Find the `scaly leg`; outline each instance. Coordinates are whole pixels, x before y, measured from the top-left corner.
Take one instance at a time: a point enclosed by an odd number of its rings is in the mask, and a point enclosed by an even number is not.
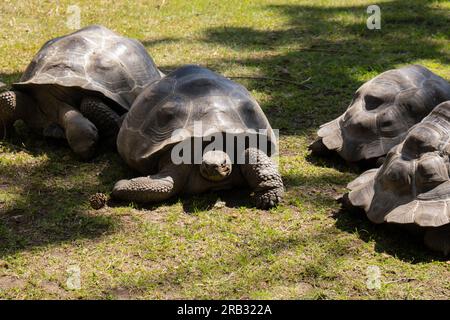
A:
[[[82,100],[80,107],[81,113],[95,125],[99,131],[100,137],[105,140],[108,145],[115,147],[116,143],[117,136],[120,128],[120,116],[112,109],[105,104],[101,99],[94,97],[87,97]]]
[[[245,164],[241,164],[241,171],[248,184],[254,192],[254,199],[255,203],[258,208],[267,209],[276,206],[280,201],[284,193],[284,189],[282,179],[273,161],[262,151],[256,148],[249,148],[245,150]]]
[[[170,163],[163,167],[161,171],[157,174],[144,177],[135,178],[130,180],[121,180],[116,183],[111,194],[113,198],[141,203],[156,202],[165,200],[175,195],[181,191],[185,184],[190,171],[192,167],[188,165],[175,165]]]
[[[42,130],[43,124],[42,115],[37,106],[36,102],[27,94],[17,91],[5,91],[0,94],[0,138],[6,138],[12,131],[14,122],[19,119],[23,120],[34,129],[39,126]]]

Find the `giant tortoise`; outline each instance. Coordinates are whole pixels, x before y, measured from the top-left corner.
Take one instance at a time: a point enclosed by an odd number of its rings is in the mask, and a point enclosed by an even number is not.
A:
[[[438,105],[432,112],[419,123],[411,128],[403,142],[392,149],[388,154],[384,163],[380,168],[367,171],[348,185],[350,192],[345,199],[350,205],[364,209],[371,221],[377,223],[392,223],[405,225],[415,225],[425,230],[425,243],[433,249],[442,251],[446,254],[450,253],[450,100]]]
[[[45,136],[60,138],[66,138],[72,150],[82,158],[87,159],[93,155],[99,134],[114,142],[119,129],[119,117],[127,111],[137,96],[146,85],[161,78],[161,74],[141,43],[133,39],[123,37],[104,27],[95,25],[86,27],[71,34],[53,39],[44,44],[28,66],[18,83],[14,83],[11,90],[0,94],[0,124],[6,132],[16,119],[21,119],[32,129]]]
[[[120,154],[127,164],[145,176],[117,182],[112,191],[113,198],[144,203],[163,200],[180,193],[196,194],[208,191],[243,186],[249,186],[254,193],[253,200],[258,208],[267,208],[275,206],[280,200],[284,191],[282,180],[275,164],[270,157],[276,150],[276,137],[265,115],[259,105],[244,87],[205,68],[193,65],[187,65],[176,70],[146,88],[136,100],[124,120],[117,138],[117,147]]]
[[[361,160],[373,160],[383,156],[393,147],[403,140],[409,128],[423,119],[436,106],[440,103],[450,99],[450,84],[443,79],[421,65],[412,65],[401,68],[390,70],[380,74],[360,87],[354,95],[353,99],[344,114],[332,121],[322,125],[318,131],[318,138],[310,147],[313,153],[325,155],[335,150],[343,159],[349,162],[357,162]]]

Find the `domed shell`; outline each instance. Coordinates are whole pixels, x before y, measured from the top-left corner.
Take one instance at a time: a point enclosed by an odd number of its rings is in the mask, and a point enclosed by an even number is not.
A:
[[[327,149],[336,151],[343,159],[352,162],[376,158],[384,155],[394,146],[401,142],[409,128],[423,119],[438,104],[450,99],[450,84],[443,79],[421,65],[412,65],[401,68],[387,71],[367,82],[357,90],[352,101],[344,114],[332,121],[322,125],[318,131],[318,135]]]
[[[19,82],[14,84],[13,87],[25,89],[38,85],[58,85],[64,87],[73,87],[100,93],[118,104],[124,111],[128,110],[135,99],[145,86],[152,82],[161,78],[160,72],[142,44],[136,40],[120,36],[114,32],[102,26],[92,25],[79,30],[71,34],[56,38],[46,42],[29,64]]]
[[[439,105],[424,119],[410,129],[404,141],[389,152],[384,163],[380,168],[367,171],[347,186],[351,191],[347,197],[351,205],[364,209],[369,219],[376,223],[416,224],[421,227],[439,227],[450,224],[450,139],[450,100]]]
[[[237,135],[261,131],[267,137],[269,154],[275,150],[276,137],[264,113],[258,104],[246,89],[242,86],[205,68],[193,65],[187,65],[176,70],[146,88],[136,100],[127,115],[121,127],[117,141],[118,151],[131,167],[145,174],[155,169],[159,152],[165,150],[186,139],[207,137],[219,133],[229,133]]]

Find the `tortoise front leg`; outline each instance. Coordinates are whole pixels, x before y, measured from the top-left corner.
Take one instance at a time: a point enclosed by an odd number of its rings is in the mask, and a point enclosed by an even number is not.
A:
[[[165,200],[179,193],[184,186],[189,175],[190,170],[190,166],[169,164],[157,174],[144,177],[140,177],[129,180],[121,180],[116,183],[114,187],[111,195],[113,198],[140,203],[156,202]]]
[[[276,206],[280,201],[284,193],[284,189],[282,179],[273,161],[262,151],[256,148],[249,148],[245,150],[245,164],[241,164],[241,171],[248,184],[254,192],[254,199],[255,203],[258,208],[267,209]]]
[[[93,122],[98,129],[100,137],[105,140],[108,145],[115,148],[117,136],[119,131],[120,127],[121,120],[119,115],[112,109],[105,104],[101,99],[94,97],[87,97],[82,100],[80,107],[80,110],[83,115],[92,122]]]
[[[15,93],[12,91],[7,91],[0,94],[0,139],[6,139],[10,135],[13,130],[13,125],[15,120],[17,120],[16,111],[16,102],[17,102]]]
[[[98,138],[97,128],[76,109],[69,105],[61,102],[58,119],[59,121],[59,125],[64,128],[66,138],[72,150],[84,160],[90,159],[94,154]]]

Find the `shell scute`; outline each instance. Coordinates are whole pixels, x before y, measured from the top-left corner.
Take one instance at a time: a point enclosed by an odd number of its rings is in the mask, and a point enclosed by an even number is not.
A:
[[[94,25],[79,30],[73,33],[47,41],[31,61],[18,83],[13,84],[13,87],[26,90],[37,85],[57,85],[63,87],[73,87],[99,93],[112,101],[124,111],[128,110],[133,102],[145,86],[161,78],[159,71],[151,58],[141,44],[135,40],[123,37],[104,27]]]
[[[440,104],[424,119],[410,129],[404,141],[389,152],[385,161],[381,167],[364,174],[348,185],[350,192],[348,197],[351,204],[364,209],[370,220],[376,223],[385,222],[407,224],[414,224],[424,227],[440,227],[450,223],[450,178],[449,171],[450,165],[449,138],[448,133],[450,129],[450,100]]]
[[[226,133],[239,134],[266,129],[269,143],[275,144],[275,136],[268,121],[260,107],[244,87],[205,68],[190,65],[179,68],[162,79],[147,87],[136,101],[125,119],[118,137],[118,151],[130,166],[145,174],[155,167],[159,152],[187,139],[208,137],[217,134]],[[142,144],[143,139],[146,143],[144,148]]]
[[[450,99],[450,84],[424,67],[417,65],[413,65],[384,72],[364,84],[357,90],[351,103],[343,115],[332,121],[321,126],[317,134],[327,149],[336,151],[341,157],[348,161],[355,162],[361,160],[375,158],[385,155],[390,149],[401,142],[410,128],[415,124],[419,122],[433,110],[438,104]]]

